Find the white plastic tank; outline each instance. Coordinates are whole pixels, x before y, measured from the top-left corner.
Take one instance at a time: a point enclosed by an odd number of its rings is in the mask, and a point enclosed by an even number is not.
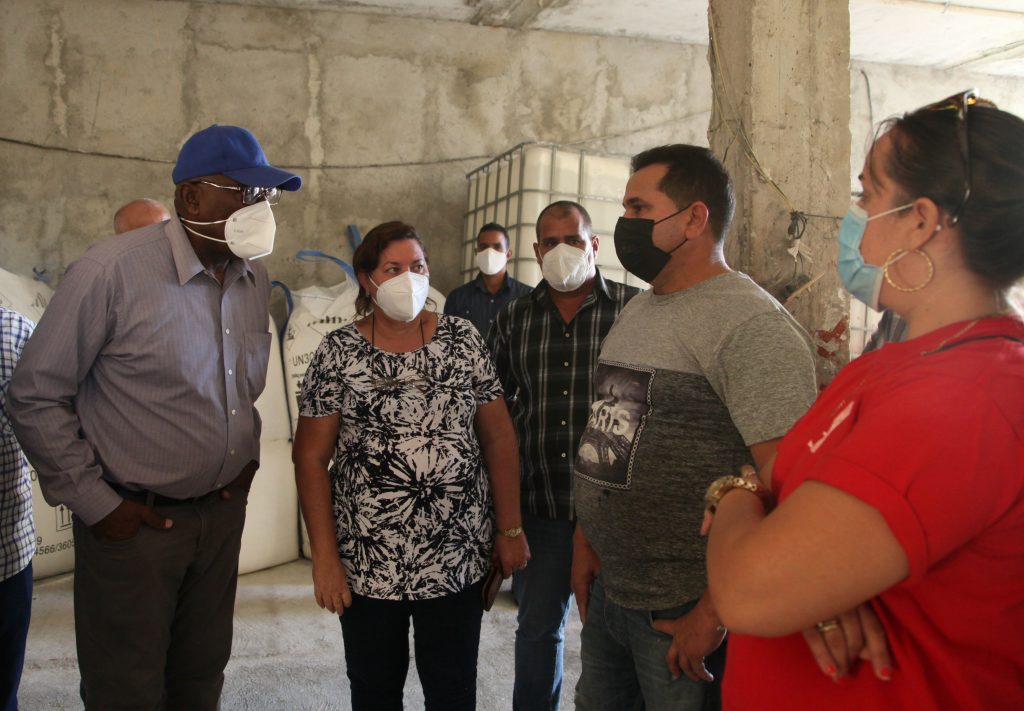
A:
[[[623,269],[615,253],[613,238],[616,221],[623,213],[621,203],[630,172],[628,156],[593,153],[581,149],[545,143],[523,143],[491,160],[467,174],[467,210],[464,222],[463,262],[462,275],[464,283],[476,275],[476,235],[484,224],[495,222],[506,226],[514,254],[509,263],[509,273],[515,278],[532,286],[542,280],[541,272],[534,255],[537,216],[547,205],[559,200],[569,200],[582,204],[591,216],[594,234],[600,238],[597,263],[603,275],[612,280],[640,287],[648,286]]]

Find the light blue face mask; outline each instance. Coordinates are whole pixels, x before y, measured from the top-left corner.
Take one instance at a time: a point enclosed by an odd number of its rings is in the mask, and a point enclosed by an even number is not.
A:
[[[884,271],[883,267],[867,264],[864,260],[860,249],[867,222],[910,207],[911,203],[882,212],[870,217],[860,205],[853,203],[842,221],[839,234],[839,254],[837,262],[837,270],[844,286],[853,296],[874,310],[879,309],[879,295]],[[889,261],[885,266],[890,265],[904,256],[906,251]]]

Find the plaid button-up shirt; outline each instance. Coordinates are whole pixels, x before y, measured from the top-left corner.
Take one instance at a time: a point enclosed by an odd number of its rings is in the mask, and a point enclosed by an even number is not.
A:
[[[514,301],[499,313],[489,334],[488,340],[502,385],[510,402],[511,414],[519,441],[521,470],[521,505],[529,514],[554,519],[573,520],[572,470],[580,438],[587,424],[591,405],[596,397],[593,380],[602,341],[626,302],[640,291],[636,288],[605,280],[598,271],[594,289],[585,299],[571,322],[566,325],[549,294],[544,280],[529,294]]]
[[[33,329],[32,322],[15,312],[0,307],[0,505],[0,581],[7,580],[25,569],[31,560],[35,550],[35,536],[32,513],[32,488],[28,463],[15,437],[8,414],[7,403],[7,391],[14,368]]]

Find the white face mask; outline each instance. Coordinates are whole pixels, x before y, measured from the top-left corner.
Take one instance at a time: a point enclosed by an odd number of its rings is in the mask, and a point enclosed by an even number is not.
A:
[[[379,288],[373,300],[383,313],[392,319],[403,322],[411,322],[418,316],[425,304],[429,291],[429,276],[407,271],[385,281],[379,285],[370,278],[370,282]]]
[[[264,200],[242,207],[223,220],[205,222],[189,220],[179,217],[182,222],[195,225],[208,225],[224,223],[225,240],[207,236],[185,225],[185,229],[198,236],[211,241],[226,243],[232,253],[243,259],[257,259],[270,254],[273,249],[276,230],[276,224],[270,204]]]
[[[568,292],[577,289],[591,276],[593,268],[593,252],[588,242],[587,249],[581,249],[565,244],[559,244],[543,256],[541,265],[543,277],[551,287],[560,292]]]
[[[487,248],[477,254],[476,261],[478,267],[483,274],[488,275],[495,275],[505,269],[507,262],[507,253],[498,251],[490,248]]]

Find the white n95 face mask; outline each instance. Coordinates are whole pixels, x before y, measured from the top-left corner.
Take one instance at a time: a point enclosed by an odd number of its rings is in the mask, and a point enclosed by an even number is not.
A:
[[[581,249],[565,244],[559,244],[543,256],[541,265],[543,277],[551,287],[560,292],[568,292],[579,288],[591,274],[593,252],[589,245],[586,249]]]
[[[269,255],[273,250],[277,225],[270,205],[265,199],[253,204],[245,206],[237,210],[224,220],[205,222],[189,220],[179,217],[182,222],[195,225],[208,225],[224,223],[224,240],[207,236],[185,225],[186,229],[198,236],[211,241],[226,243],[230,251],[237,256],[244,259],[256,259]]]
[[[409,271],[406,271],[378,285],[371,278],[370,282],[377,286],[378,290],[373,300],[385,315],[397,321],[406,322],[411,322],[417,317],[424,307],[429,291],[429,277]]]
[[[507,261],[507,253],[498,251],[490,248],[487,248],[477,254],[476,261],[478,267],[483,274],[488,275],[494,275],[499,273],[506,267]]]

